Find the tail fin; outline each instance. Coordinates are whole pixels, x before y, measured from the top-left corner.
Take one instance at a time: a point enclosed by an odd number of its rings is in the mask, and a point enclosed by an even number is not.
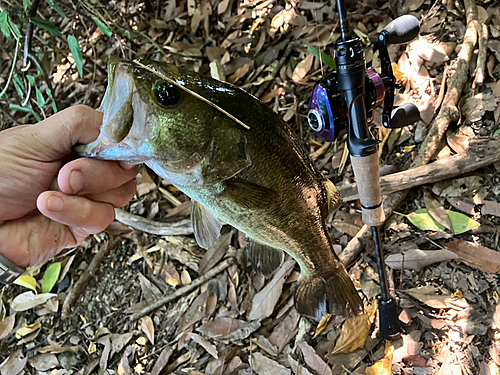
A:
[[[321,273],[321,275],[313,274],[309,276],[301,275],[298,284],[295,295],[295,303],[297,311],[301,314],[314,319],[319,322],[324,315],[328,313],[334,315],[338,315],[348,317],[357,315],[363,312],[363,305],[361,299],[345,269],[341,267],[328,274]]]

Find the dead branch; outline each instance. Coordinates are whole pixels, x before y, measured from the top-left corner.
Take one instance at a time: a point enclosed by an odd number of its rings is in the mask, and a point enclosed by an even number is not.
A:
[[[500,159],[500,154],[497,152],[500,147],[500,137],[482,139],[473,141],[470,146],[465,152],[441,159],[432,163],[404,171],[381,177],[380,182],[383,196],[384,195],[421,185],[433,183],[484,167]],[[338,187],[344,201],[347,202],[359,199],[357,188],[357,184],[354,183],[350,185]]]
[[[143,217],[131,214],[121,209],[115,209],[116,216],[116,220],[133,228],[147,233],[164,236],[183,235],[189,235],[193,233],[190,219],[186,219],[170,223],[160,222],[144,218]]]
[[[185,294],[190,292],[199,286],[203,284],[230,266],[235,262],[234,258],[229,258],[215,267],[189,284],[176,290],[173,294],[166,296],[158,300],[137,313],[132,314],[129,318],[130,321],[135,321],[157,309],[170,302],[171,302]]]
[[[81,294],[83,293],[91,278],[104,260],[107,256],[112,248],[120,241],[120,237],[116,237],[104,244],[99,251],[94,257],[86,270],[82,274],[76,283],[72,287],[64,301],[61,314],[61,318],[64,319],[70,315],[72,307],[78,299]]]
[[[427,164],[431,159],[435,153],[450,123],[458,119],[459,113],[457,106],[458,102],[468,78],[468,75],[472,53],[477,41],[477,19],[478,11],[474,0],[464,0],[466,13],[467,25],[463,44],[459,54],[457,67],[454,75],[450,78],[447,91],[438,114],[432,123],[429,132],[422,145],[416,158],[412,163],[411,168],[415,168]],[[340,256],[342,262],[347,265],[354,261],[359,254],[362,248],[359,237],[369,238],[371,234],[368,226],[364,225],[358,233],[348,244],[342,252]],[[410,189],[406,189],[386,196],[383,203],[385,216],[389,219],[393,211],[402,201]]]
[[[477,28],[478,39],[478,50],[477,65],[475,79],[473,85],[473,89],[483,84],[485,76],[485,72],[487,53],[487,44],[489,35],[488,34],[488,27],[483,23],[477,23],[478,29]]]

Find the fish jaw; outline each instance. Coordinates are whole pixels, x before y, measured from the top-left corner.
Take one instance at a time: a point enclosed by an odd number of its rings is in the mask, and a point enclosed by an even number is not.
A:
[[[151,153],[145,139],[147,106],[141,99],[137,91],[130,69],[130,63],[122,63],[119,57],[111,56],[108,65],[108,86],[98,111],[103,112],[103,122],[100,128],[100,135],[96,140],[86,145],[79,145],[75,147],[75,152],[82,156],[106,160],[113,160],[122,161],[133,164],[137,164],[148,161]]]

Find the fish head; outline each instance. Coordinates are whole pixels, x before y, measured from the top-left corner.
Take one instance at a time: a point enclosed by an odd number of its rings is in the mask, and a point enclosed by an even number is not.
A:
[[[108,64],[108,86],[99,110],[104,113],[100,136],[97,140],[87,145],[78,146],[76,150],[80,155],[108,160],[119,160],[133,164],[145,162],[160,175],[173,183],[186,184],[214,183],[231,177],[250,164],[243,128],[233,119],[225,114],[210,101],[214,93],[217,101],[221,101],[225,97],[231,96],[236,88],[213,79],[177,67],[171,64],[146,60],[137,62],[123,61],[117,57],[111,57]]]

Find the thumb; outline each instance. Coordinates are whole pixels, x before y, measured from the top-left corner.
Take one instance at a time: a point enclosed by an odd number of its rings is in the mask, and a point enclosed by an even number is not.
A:
[[[39,155],[49,160],[58,160],[71,153],[73,147],[77,144],[86,144],[95,140],[99,135],[99,129],[102,123],[103,114],[87,106],[82,105],[78,105],[66,109],[29,128],[28,132],[32,134],[32,139],[37,141],[39,148]]]

